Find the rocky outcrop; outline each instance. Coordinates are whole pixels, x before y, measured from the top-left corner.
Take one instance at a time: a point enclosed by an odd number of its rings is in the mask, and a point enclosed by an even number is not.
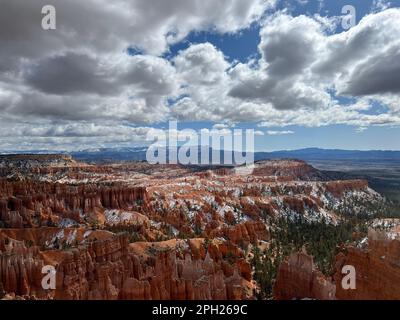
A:
[[[41,272],[44,262],[40,256],[38,247],[26,248],[22,242],[17,241],[10,239],[7,241],[0,239],[0,283],[2,284],[0,289],[7,293],[16,293],[22,296],[32,294],[46,297],[45,293],[41,286],[41,282],[42,276]]]
[[[400,289],[398,285],[400,281],[400,240],[388,237],[388,232],[378,232],[370,229],[367,244],[362,247],[349,246],[336,256],[335,273],[332,279],[321,274],[315,267],[311,257],[302,253],[293,254],[280,265],[274,289],[274,298],[280,300],[312,298],[322,300],[336,299],[341,300],[400,300]],[[342,282],[345,276],[342,272],[344,266],[353,266],[355,271],[355,288],[343,287]]]
[[[231,241],[236,244],[246,245],[250,243],[257,243],[260,239],[265,241],[269,239],[269,234],[267,229],[265,225],[261,222],[248,221],[244,223],[235,225],[235,226],[222,229],[225,236]]]
[[[329,179],[326,175],[309,165],[305,162],[300,160],[271,160],[267,161],[260,161],[255,164],[254,169],[252,174],[256,176],[274,176],[278,181],[293,180],[316,180],[323,181]]]
[[[242,279],[237,272],[230,277],[226,276],[221,268],[208,256],[203,260],[192,260],[191,255],[186,255],[184,259],[176,259],[175,254],[170,252],[157,255],[152,264],[150,260],[146,270],[138,269],[142,276],[140,279],[130,278],[123,288],[121,298],[125,299],[188,300],[209,300],[216,299],[220,300],[240,298],[245,298],[242,288]],[[235,285],[239,286],[241,290],[240,295],[238,295]],[[145,273],[148,277],[142,277]]]
[[[291,255],[280,265],[274,289],[274,299],[279,300],[306,299],[304,298],[323,300],[331,300],[335,299],[335,292],[336,288],[334,283],[328,279],[320,272],[316,268],[313,262],[313,258],[307,254],[301,253],[295,253]]]
[[[350,180],[346,181],[331,181],[326,183],[326,190],[331,193],[331,194],[337,198],[338,198],[342,197],[345,192],[350,191],[357,191],[366,190],[368,187],[368,182],[365,180]]]
[[[212,246],[213,251],[203,257],[192,253],[195,247],[191,245],[185,247],[184,251],[157,249],[151,250],[152,245],[146,242],[144,251],[137,251],[130,249],[127,235],[123,234],[116,235],[103,233],[98,233],[85,243],[69,249],[40,251],[38,246],[27,248],[24,241],[13,240],[3,233],[0,244],[0,282],[3,286],[5,292],[19,296],[33,296],[40,299],[85,300],[144,299],[180,299],[184,300],[193,299],[240,299],[249,298],[245,288],[251,286],[250,282],[241,276],[241,272],[249,273],[249,265],[241,261],[242,267],[226,268],[224,260],[217,260],[224,254],[218,251],[218,247]],[[56,273],[56,290],[44,290],[41,285],[41,281],[44,276],[41,272],[44,265],[51,265],[55,267]],[[215,261],[210,255],[216,256]]]
[[[20,182],[12,182],[4,180],[0,180],[0,193],[3,197],[0,201],[0,217],[6,227],[15,228],[30,227],[46,225],[48,221],[57,221],[58,218],[70,218],[78,223],[83,221],[83,213],[96,220],[96,214],[105,208],[114,209],[129,209],[140,202],[141,205],[145,206],[147,202],[147,192],[145,187],[134,187],[128,188],[121,185],[108,186],[84,185],[75,186],[55,184],[43,182],[43,183],[30,181]]]
[[[389,239],[384,235],[382,236],[373,231],[369,231],[368,246],[365,248],[349,247],[346,254],[339,254],[336,259],[336,268],[335,279],[337,287],[337,291],[336,295],[338,299],[351,300],[396,300],[400,299],[400,240],[396,239]],[[343,265],[349,265],[354,266],[356,273],[356,287],[354,290],[350,289],[346,290],[342,287],[341,282],[343,278],[342,269]]]

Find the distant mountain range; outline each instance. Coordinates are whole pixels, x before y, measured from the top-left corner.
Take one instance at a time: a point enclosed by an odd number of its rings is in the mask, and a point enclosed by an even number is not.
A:
[[[82,161],[90,162],[107,161],[145,161],[147,148],[145,147],[135,147],[131,148],[104,148],[90,149],[73,152],[70,153],[74,159]]]
[[[317,160],[393,160],[400,160],[400,151],[371,150],[369,151],[330,149],[309,148],[296,150],[286,150],[270,152],[255,152],[254,157],[255,161],[270,159],[295,158],[306,161]],[[132,147],[130,148],[101,148],[81,150],[68,153],[75,159],[80,161],[93,162],[131,161],[146,161],[146,147]],[[20,154],[23,153],[33,154],[56,153],[67,153],[61,152],[40,150],[25,152],[7,152]],[[211,158],[212,149],[202,146],[201,151],[206,152],[208,151]],[[224,158],[224,151],[219,151],[222,162]]]
[[[264,152],[255,152],[255,159],[262,158],[295,158],[303,160],[352,160],[356,159],[358,160],[362,159],[371,160],[375,159],[378,160],[400,160],[400,151],[372,150],[367,151],[351,150],[330,149],[310,148],[295,150],[286,151]]]
[[[390,151],[374,150],[368,151],[348,150],[330,149],[308,148],[307,149],[291,150],[286,150],[270,152],[254,152],[254,161],[269,159],[293,158],[307,161],[314,160],[396,160],[400,160],[400,151]],[[108,148],[84,150],[70,153],[76,160],[87,161],[145,161],[147,148],[143,147],[138,148]],[[208,148],[204,149],[204,146],[201,151],[205,152],[209,152],[211,159],[212,150]],[[224,158],[224,151],[220,151],[220,156],[223,161]]]

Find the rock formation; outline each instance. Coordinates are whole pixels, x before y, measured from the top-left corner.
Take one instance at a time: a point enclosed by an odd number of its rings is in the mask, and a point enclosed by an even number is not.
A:
[[[365,248],[349,247],[346,254],[338,254],[336,261],[336,269],[335,278],[337,289],[336,295],[338,299],[349,300],[396,300],[400,299],[400,240],[387,238],[386,233],[380,233],[370,230],[368,238],[368,246]],[[356,273],[356,288],[353,290],[349,289],[347,290],[343,289],[341,282],[343,277],[342,267],[346,265],[354,266]]]
[[[301,299],[308,298],[322,300],[330,300],[334,299],[345,300],[400,300],[400,290],[399,286],[400,280],[400,242],[396,232],[396,239],[388,238],[388,232],[379,232],[369,229],[368,244],[364,247],[349,246],[336,256],[335,273],[333,278],[325,276],[317,270],[312,261],[312,257],[302,253],[293,254],[280,265],[274,289],[274,298],[278,300]],[[353,266],[355,271],[355,289],[343,287],[342,281],[347,274],[342,273],[343,266]]]
[[[329,181],[328,177],[304,162],[295,160],[278,160],[258,162],[247,174],[239,174],[232,168],[201,169],[178,166],[153,166],[146,163],[131,163],[104,165],[86,165],[63,155],[17,156],[0,156],[0,294],[7,298],[74,299],[254,299],[255,286],[248,248],[266,245],[271,238],[269,220],[278,217],[293,219],[300,216],[307,221],[324,221],[337,224],[338,216],[337,208],[359,197],[366,201],[384,201],[363,181]],[[277,299],[305,298],[328,299],[335,298],[334,285],[315,269],[311,258],[303,254],[290,256],[281,266],[275,288]],[[376,267],[382,267],[377,256],[349,250],[349,256],[338,259],[338,264],[353,261],[361,264],[366,259]],[[43,278],[42,268],[47,265],[55,266],[56,274],[56,290],[43,289],[41,282]],[[392,266],[382,270],[393,272],[397,247],[385,250],[377,246],[376,251]],[[362,288],[376,285],[365,282],[359,283]],[[347,297],[339,289],[337,297]],[[367,273],[367,268],[360,267],[361,274]],[[362,203],[357,199],[357,206],[362,209]],[[381,280],[389,285],[390,278]],[[375,284],[380,278],[372,278]]]
[[[331,300],[335,299],[335,293],[336,289],[335,285],[320,272],[316,268],[313,262],[313,258],[307,254],[301,253],[295,253],[291,255],[280,265],[274,289],[274,299],[281,300],[303,299],[305,298],[323,300]]]
[[[23,241],[18,241],[11,239],[6,235],[2,235],[0,259],[0,282],[3,286],[5,292],[21,296],[34,296],[41,299],[50,298],[67,300],[78,299],[112,300],[117,299],[183,299],[240,299],[251,298],[247,294],[245,288],[251,289],[252,284],[241,276],[241,270],[236,266],[232,270],[224,268],[222,259],[213,261],[209,253],[203,258],[199,256],[194,260],[189,246],[181,253],[176,246],[162,250],[158,249],[150,250],[152,246],[148,243],[143,243],[145,249],[138,249],[135,243],[130,249],[127,234],[114,235],[109,233],[97,232],[86,243],[70,249],[40,251],[38,246],[27,248]],[[53,265],[56,270],[56,290],[43,290],[41,283],[43,278],[42,269],[43,265]],[[242,267],[248,279],[249,266]],[[186,244],[181,241],[180,245]],[[216,255],[222,257],[221,253]]]

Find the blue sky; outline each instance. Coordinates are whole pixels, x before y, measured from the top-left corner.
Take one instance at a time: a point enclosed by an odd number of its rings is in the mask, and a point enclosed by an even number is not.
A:
[[[314,128],[301,126],[271,127],[266,129],[273,131],[290,131],[294,133],[273,136],[269,135],[261,136],[256,136],[255,148],[259,151],[289,150],[312,147],[331,149],[379,150],[400,150],[400,126],[371,126],[360,130],[358,126],[344,125],[328,125]],[[172,46],[164,56],[171,60],[181,50],[187,49],[191,44],[209,42],[222,51],[229,61],[237,61],[244,62],[259,56],[258,47],[260,40],[260,25],[255,23],[250,27],[236,34],[221,34],[213,32],[194,32],[182,41]],[[356,18],[357,24],[366,15],[377,9],[375,0],[364,0],[306,1],[300,1],[280,1],[278,8],[282,10],[287,10],[292,16],[320,14],[324,16],[341,16],[343,6],[351,4],[356,8]],[[213,123],[207,122],[189,122],[178,125],[182,129],[189,128],[200,129],[205,127],[212,128]],[[373,103],[373,108],[364,112],[368,114],[379,114],[384,107],[379,103]],[[257,123],[238,124],[236,128],[253,128],[258,131]],[[385,4],[389,7],[395,7],[400,5],[400,1],[391,1]],[[347,103],[350,99],[343,97],[338,97],[342,104]],[[334,31],[338,33],[343,31],[340,26]],[[164,123],[160,126],[166,128],[168,124]]]
[[[38,14],[46,0],[5,0],[0,13],[0,30],[8,30],[0,36],[0,152],[23,150],[78,150],[92,148],[144,145],[148,135],[161,128],[168,128],[168,120],[179,120],[178,129],[254,129],[257,133],[255,140],[256,149],[265,151],[313,147],[367,150],[371,149],[400,150],[400,0],[222,0],[167,0],[115,0],[111,6],[107,0],[52,0],[58,16],[56,29],[43,31]],[[354,6],[356,22],[350,29],[342,29],[343,6]]]
[[[179,51],[187,48],[192,43],[199,43],[210,42],[218,48],[231,60],[238,60],[244,62],[250,58],[259,54],[257,48],[260,41],[260,25],[254,22],[250,27],[233,34],[222,34],[214,32],[192,32],[182,41],[171,46],[164,56],[170,58],[176,55]],[[342,15],[342,8],[347,5],[351,5],[355,7],[356,11],[356,19],[357,23],[366,15],[370,13],[374,10],[374,0],[325,0],[320,1],[316,0],[307,0],[303,2],[302,0],[284,0],[278,2],[277,8],[268,12],[272,12],[277,9],[284,10],[294,16],[319,14],[325,16],[338,16]],[[393,7],[400,6],[400,0],[387,1],[388,6]],[[343,31],[340,27],[337,32]]]

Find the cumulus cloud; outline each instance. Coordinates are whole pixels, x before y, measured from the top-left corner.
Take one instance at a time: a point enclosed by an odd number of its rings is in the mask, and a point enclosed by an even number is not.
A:
[[[151,0],[116,0],[111,3],[104,0],[71,1],[53,0],[57,13],[57,31],[45,31],[41,30],[41,8],[47,1],[5,0],[0,13],[0,122],[4,125],[3,136],[10,139],[10,131],[19,139],[33,139],[38,143],[61,143],[62,139],[71,143],[98,138],[97,134],[104,132],[99,141],[127,141],[126,136],[142,137],[141,131],[157,123],[172,119],[188,121],[213,121],[217,130],[229,129],[227,124],[243,122],[257,122],[266,127],[283,127],[291,125],[315,126],[345,124],[366,128],[371,125],[400,125],[400,23],[400,8],[388,9],[385,1],[377,1],[372,13],[362,18],[359,24],[347,31],[334,33],[338,18],[302,15],[294,17],[281,11],[265,15],[266,10],[274,6],[276,0],[224,0],[216,2],[211,0]],[[211,31],[218,33],[236,33],[256,22],[260,24],[260,40],[257,57],[246,62],[228,61],[221,49],[209,43],[192,44],[169,60],[163,57],[171,45],[184,39],[190,32]],[[382,105],[382,112],[370,112],[374,104]],[[128,55],[127,48],[136,48],[138,53],[133,56]],[[290,132],[276,130],[272,135]],[[60,128],[51,127],[61,123]]]
[[[147,134],[155,129],[148,127],[134,127],[112,123],[76,122],[72,123],[68,122],[55,123],[51,121],[25,121],[17,124],[0,121],[0,148],[9,150],[40,149],[44,146],[48,149],[69,151],[69,150],[90,148],[95,147],[104,147],[110,144],[115,144],[120,145],[125,143],[131,145],[132,143],[141,144],[145,143]]]
[[[47,150],[70,151],[78,149],[87,149],[103,147],[118,146],[147,145],[170,137],[181,142],[193,137],[199,138],[199,131],[185,129],[179,130],[172,128],[162,129],[146,126],[133,127],[129,125],[123,124],[117,125],[111,121],[94,123],[89,121],[72,123],[68,122],[55,123],[50,121],[42,122],[25,122],[17,124],[11,124],[0,121],[0,149],[14,151],[29,149],[39,150],[45,145]],[[229,130],[217,130],[216,133],[223,136],[231,132]]]
[[[34,88],[40,91],[51,94],[87,93],[92,93],[105,94],[110,93],[115,90],[112,86],[112,82],[109,78],[105,70],[101,70],[101,65],[96,59],[92,58],[87,55],[71,52],[56,56],[48,57],[28,67],[25,73],[25,81]]]
[[[45,31],[41,29],[41,8],[48,3],[44,1],[7,0],[3,2],[0,14],[0,81],[14,84],[13,100],[8,109],[14,117],[19,112],[33,116],[36,109],[38,117],[44,116],[78,120],[81,115],[84,121],[89,112],[95,117],[107,117],[112,113],[115,118],[127,116],[126,120],[139,123],[145,120],[156,122],[168,116],[167,100],[174,97],[177,86],[175,69],[168,60],[157,57],[167,50],[170,45],[181,40],[192,31],[210,30],[221,33],[237,31],[258,20],[266,10],[274,5],[275,0],[254,0],[250,1],[224,0],[217,3],[210,0],[181,1],[139,0],[131,1],[117,0],[112,3],[104,0],[72,1],[53,0],[57,15],[57,30]],[[184,70],[206,62],[212,70],[211,59],[216,58],[197,55],[200,61],[196,62],[195,47],[191,52],[187,51],[186,62],[193,58],[192,65],[185,65],[183,60],[176,62],[181,72],[179,79],[191,82]],[[146,54],[129,58],[127,52],[128,47],[138,48]],[[218,69],[213,71],[217,78],[204,78],[203,81],[218,81]],[[202,65],[197,70],[200,77]],[[211,69],[207,75],[213,77]],[[100,101],[97,96],[104,97]]]
[[[400,46],[399,44],[390,48],[383,52],[378,56],[371,57],[364,62],[357,65],[352,71],[342,92],[344,94],[356,96],[387,94],[400,94]]]
[[[359,24],[348,31],[336,34],[330,34],[330,22],[307,16],[292,17],[284,13],[278,13],[267,19],[260,33],[261,37],[260,49],[261,59],[255,64],[237,64],[231,73],[233,85],[228,95],[262,106],[269,105],[280,113],[273,112],[264,115],[266,122],[273,125],[297,124],[313,126],[341,123],[352,124],[359,121],[365,125],[383,123],[389,118],[397,119],[399,102],[399,57],[400,43],[398,39],[400,32],[400,9],[389,9],[384,11],[366,16],[361,20]],[[340,95],[350,97],[356,100],[355,105],[361,100],[371,103],[376,102],[389,106],[389,114],[367,115],[354,109],[354,104],[339,106],[338,97]]]
[[[204,43],[200,44],[196,44],[192,45],[187,49],[179,53],[177,57],[175,57],[174,61],[176,69],[183,81],[188,85],[202,85],[209,86],[216,85],[224,80],[224,74],[230,65],[226,60],[222,52],[209,43]]]
[[[41,8],[49,2],[45,0],[26,1],[22,0],[2,1],[2,9],[0,15],[0,39],[8,44],[5,53],[28,57],[40,57],[43,53],[56,52],[61,49],[74,47],[96,49],[96,51],[124,50],[129,45],[140,48],[148,53],[159,54],[168,49],[168,45],[181,40],[191,31],[212,30],[223,33],[228,32],[234,32],[248,26],[259,19],[267,8],[271,8],[275,4],[275,0],[252,0],[248,1],[234,0],[222,0],[217,2],[210,0],[171,0],[167,2],[163,0],[116,0],[111,3],[105,0],[88,0],[83,2],[78,0],[65,1],[61,0],[53,0],[52,5],[56,8],[58,19],[56,32],[44,32],[41,28]]]
[[[293,17],[279,13],[267,20],[260,33],[261,41],[259,48],[262,58],[257,69],[246,69],[246,66],[239,66],[242,70],[236,74],[238,78],[229,93],[231,96],[261,103],[271,103],[275,109],[282,110],[298,109],[308,107],[312,108],[329,104],[331,99],[329,95],[310,73],[310,67],[318,57],[321,50],[321,44],[324,40],[323,25],[318,21],[306,16]]]

